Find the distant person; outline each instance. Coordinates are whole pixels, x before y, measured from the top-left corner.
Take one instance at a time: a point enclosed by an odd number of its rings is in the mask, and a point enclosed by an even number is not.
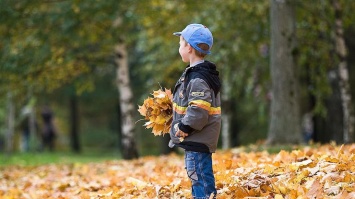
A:
[[[27,152],[29,151],[30,133],[29,116],[27,113],[21,122],[20,126],[21,130],[21,148],[22,151]]]
[[[55,144],[56,132],[53,122],[53,114],[51,110],[48,106],[44,106],[42,109],[41,116],[43,121],[42,138],[42,143],[41,150],[45,150],[47,147],[50,151],[54,151]]]
[[[314,130],[313,115],[311,112],[309,112],[305,114],[302,119],[302,123],[303,135],[305,143],[308,144],[312,141],[313,141]]]
[[[204,59],[210,52],[213,42],[213,37],[211,32],[206,26],[199,24],[189,24],[182,32],[179,32],[173,34],[180,37],[180,41],[179,54],[181,55],[182,61],[188,64],[180,78],[176,84],[173,93],[173,120],[170,135],[171,139],[169,143],[170,147],[178,146],[185,150],[185,165],[187,172],[192,184],[192,197],[201,199],[216,198],[217,193],[215,185],[215,180],[212,167],[212,154],[216,151],[221,125],[220,91],[221,85],[218,72],[215,64]]]
[[[28,152],[30,149],[30,138],[31,134],[36,134],[31,131],[36,131],[36,130],[38,127],[38,125],[36,121],[32,117],[33,121],[31,121],[31,114],[33,110],[33,107],[26,105],[21,111],[19,127],[20,127],[21,135],[21,143],[20,147],[21,151]]]

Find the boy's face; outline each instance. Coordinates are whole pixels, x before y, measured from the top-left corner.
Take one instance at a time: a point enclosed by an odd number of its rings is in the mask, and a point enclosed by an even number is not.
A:
[[[179,54],[181,55],[182,61],[186,63],[190,61],[189,57],[192,50],[191,48],[193,48],[182,38],[184,37],[180,36],[180,40],[179,45],[180,45],[179,50]]]

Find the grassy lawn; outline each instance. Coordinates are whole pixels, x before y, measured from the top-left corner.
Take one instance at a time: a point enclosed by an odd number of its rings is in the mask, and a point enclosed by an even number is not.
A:
[[[119,152],[103,152],[105,153],[91,152],[76,153],[68,152],[37,152],[21,153],[17,152],[10,155],[4,154],[0,154],[0,166],[20,165],[21,166],[31,166],[54,163],[55,164],[81,163],[94,162],[101,162],[107,160],[116,160],[121,158]]]
[[[47,164],[62,164],[79,163],[98,162],[102,162],[108,160],[116,160],[121,159],[121,154],[117,151],[103,151],[89,149],[85,149],[83,153],[76,153],[59,151],[53,152],[34,152],[24,153],[16,152],[10,155],[4,153],[0,153],[0,166],[9,166],[13,165],[26,166],[33,166]],[[281,150],[289,151],[302,148],[302,146],[281,145],[268,147],[263,145],[251,144],[253,145],[242,146],[235,149],[246,152],[268,151],[271,155],[277,153]]]

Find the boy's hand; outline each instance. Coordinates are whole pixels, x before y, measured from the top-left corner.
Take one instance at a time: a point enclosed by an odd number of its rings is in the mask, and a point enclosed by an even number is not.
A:
[[[184,132],[179,129],[178,130],[175,135],[175,136],[180,137],[182,137],[183,138],[188,136],[188,134]]]
[[[178,128],[178,124],[176,124],[175,123],[174,128],[176,132],[175,135],[176,137],[180,137],[183,138],[188,136],[188,134],[182,131]]]

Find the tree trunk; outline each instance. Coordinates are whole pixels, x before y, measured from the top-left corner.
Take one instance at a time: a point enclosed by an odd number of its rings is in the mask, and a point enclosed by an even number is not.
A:
[[[270,63],[272,83],[272,90],[271,115],[267,144],[282,144],[299,143],[302,141],[300,110],[299,93],[299,82],[296,67],[296,61],[295,57],[296,49],[295,22],[294,8],[293,7],[289,0],[271,0],[271,10],[270,14],[271,26],[271,59]]]
[[[78,102],[76,94],[70,97],[70,118],[71,129],[70,133],[71,139],[70,138],[71,143],[71,147],[73,152],[79,153],[81,150],[79,139],[79,132],[78,125],[79,127],[78,116]]]
[[[30,137],[36,137],[37,134],[38,136],[38,125],[36,115],[36,102],[34,97],[32,97],[31,96],[30,105],[30,111],[31,109],[29,116],[29,127],[30,131],[29,134],[27,150],[30,150]],[[34,144],[36,147],[38,144],[38,139],[31,139],[36,142]],[[32,94],[30,95],[32,96]]]
[[[343,115],[343,135],[344,143],[349,143],[354,142],[354,121],[355,123],[354,116],[353,107],[351,99],[350,87],[349,80],[349,72],[348,72],[346,59],[347,55],[347,49],[345,44],[343,27],[342,18],[342,12],[339,0],[333,0],[333,5],[335,12],[335,46],[336,54],[339,60],[338,70],[339,80],[340,94],[342,103]]]
[[[115,63],[117,66],[117,85],[119,92],[119,96],[121,115],[121,121],[122,135],[121,140],[122,154],[124,159],[131,159],[138,158],[138,153],[135,142],[134,135],[134,118],[133,116],[134,106],[132,102],[133,97],[133,93],[130,84],[130,80],[128,66],[128,55],[126,47],[124,44],[118,44],[115,49]]]
[[[327,114],[325,118],[320,121],[324,120],[323,121],[322,126],[323,128],[321,132],[321,142],[325,143],[329,143],[330,141],[334,141],[337,143],[343,142],[344,138],[343,131],[344,127],[343,116],[343,110],[342,106],[341,91],[339,83],[339,77],[337,74],[337,70],[338,69],[334,68],[330,70],[329,69],[327,75],[329,84],[331,88],[332,92],[330,96],[325,100],[325,105],[327,110]]]
[[[345,39],[347,46],[348,54],[347,58],[349,77],[350,88],[352,99],[353,106],[354,106],[355,100],[355,60],[355,56],[349,56],[355,54],[355,39],[353,35],[355,35],[355,27],[350,27],[346,30]]]
[[[15,109],[11,92],[8,92],[7,97],[7,124],[6,141],[6,146],[5,151],[6,149],[6,154],[9,155],[13,152],[14,133],[15,117]]]
[[[222,140],[222,149],[226,149],[231,148],[231,118],[232,120],[231,113],[231,105],[229,97],[231,96],[230,91],[231,93],[230,82],[228,85],[227,81],[228,77],[224,77],[226,78],[223,78],[223,84],[222,103],[223,105],[222,110],[223,112],[221,120],[222,120],[222,126],[221,130]]]

